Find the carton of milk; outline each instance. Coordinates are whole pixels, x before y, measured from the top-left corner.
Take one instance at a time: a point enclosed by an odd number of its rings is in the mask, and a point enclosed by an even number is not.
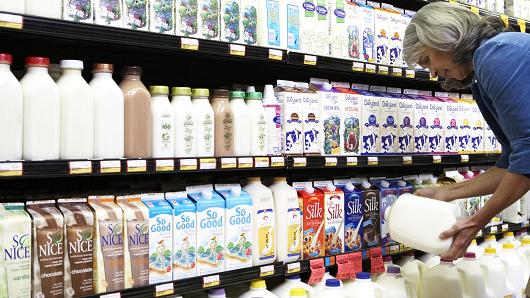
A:
[[[355,2],[346,1],[345,5],[346,27],[347,29],[346,33],[348,42],[347,46],[348,58],[356,60],[364,59],[361,53],[363,37],[361,29],[363,28],[362,22],[363,20],[362,14],[363,10],[362,6],[361,6]],[[335,36],[332,36],[332,41],[334,40]],[[333,51],[333,44],[332,49]]]
[[[484,127],[485,125],[484,132],[484,149],[485,153],[497,153],[501,151],[501,148],[499,143],[498,142],[496,137],[491,129],[487,123],[488,122],[484,122]]]
[[[350,58],[349,51],[350,48],[348,47],[349,41],[348,31],[347,14],[348,11],[346,9],[348,1],[344,0],[330,0],[330,14],[331,18],[330,25],[330,36],[331,56],[338,58]]]
[[[325,241],[324,243],[326,255],[334,255],[343,253],[344,245],[344,195],[343,191],[335,187],[331,181],[315,181],[313,185],[324,193],[324,217]]]
[[[429,126],[429,153],[440,153],[444,152],[444,143],[443,145],[444,137],[444,130],[442,125],[444,117],[444,103],[436,98],[431,96],[429,99],[429,111],[427,117],[427,122]]]
[[[175,33],[175,0],[149,0],[149,14],[150,18],[149,25],[149,30],[152,32],[174,35]]]
[[[303,218],[302,220],[303,242],[303,259],[319,258],[325,256],[325,249],[324,245],[325,241],[324,216],[324,195],[320,190],[313,188],[311,182],[295,182],[291,185],[298,191],[299,204]]]
[[[340,151],[340,155],[360,155],[360,137],[361,129],[360,125],[361,119],[361,110],[362,98],[360,94],[348,88],[340,88],[341,93],[339,100],[341,102],[340,111],[340,117],[341,121],[340,126],[340,140],[341,138]]]
[[[172,260],[173,254],[172,250],[173,242],[173,210],[171,206],[165,199],[163,193],[155,193],[151,194],[141,194],[141,201],[146,205],[149,210],[149,284],[156,284],[171,281],[173,277],[172,272]]]
[[[253,220],[252,213],[252,198],[249,193],[241,189],[240,184],[216,184],[215,189],[225,200],[226,207],[225,226],[225,257],[226,255],[225,268],[226,271],[252,267],[253,240],[252,235],[252,224]]]
[[[245,44],[252,45],[257,45],[258,39],[258,31],[257,27],[258,23],[258,10],[259,0],[241,0],[240,26],[241,42]]]
[[[429,152],[429,128],[427,120],[427,116],[429,112],[429,102],[420,96],[416,96],[414,102],[414,149],[416,153],[425,153]]]
[[[220,20],[221,26],[221,41],[237,43],[241,41],[241,18],[242,14],[241,7],[241,0],[221,0],[220,12],[221,14]]]
[[[380,232],[380,225],[379,190],[371,186],[367,181],[363,181],[364,201],[363,209],[362,232],[362,245],[363,249],[379,246]]]
[[[189,186],[185,189],[188,195],[194,202],[197,208],[197,275],[200,276],[221,272],[225,270],[225,200],[217,192],[213,191],[213,186],[209,185],[201,186]]]
[[[472,106],[467,100],[457,99],[458,104],[459,108],[459,118],[461,119],[459,129],[459,135],[458,139],[459,145],[458,151],[461,153],[472,153],[471,139],[472,129],[472,124],[473,118],[471,112]]]
[[[484,119],[475,101],[471,101],[470,103],[472,107],[471,109],[472,115],[472,132],[470,141],[473,154],[474,153],[483,153],[485,149],[484,140]]]
[[[374,43],[375,39],[374,35],[375,13],[375,9],[368,5],[361,4],[362,10],[361,16],[362,20],[362,26],[359,32],[359,39],[362,43],[360,48],[362,60],[366,62],[374,62]]]
[[[302,101],[303,95],[298,90],[294,89],[294,83],[290,81],[283,81],[279,80],[278,85],[275,89],[275,94],[281,107],[282,135],[282,142],[283,154],[303,154],[302,116],[303,113],[302,108]]]
[[[304,11],[301,15],[300,24],[300,50],[307,53],[319,55],[329,55],[329,45],[330,37],[329,39],[330,14],[328,6],[328,0],[307,0],[302,4]]]
[[[115,27],[123,27],[123,15],[122,2],[121,0],[115,1],[98,0],[94,0],[94,13],[95,19],[94,23],[100,25],[105,25]]]
[[[402,67],[403,63],[402,58],[403,40],[406,26],[407,26],[407,18],[399,12],[394,11],[389,14],[389,66]]]
[[[303,154],[320,154],[322,147],[321,143],[322,135],[322,129],[321,114],[319,100],[319,96],[315,93],[308,89],[308,83],[296,83],[296,87],[306,91],[301,93],[302,99],[302,110],[303,150]]]
[[[398,108],[399,100],[390,96],[390,94],[386,93],[382,95],[380,99],[381,107],[381,146],[380,153],[392,154],[398,152],[398,142],[397,144],[398,128],[396,120],[398,116]]]
[[[361,154],[378,154],[381,147],[381,126],[380,128],[381,119],[380,98],[373,93],[367,91],[359,90],[357,91],[362,95],[361,110],[361,121],[360,125],[361,129]]]
[[[122,0],[123,14],[123,24],[124,28],[136,30],[141,31],[149,31],[149,12],[148,1],[134,1]]]
[[[182,191],[180,192],[166,193],[165,198],[171,205],[173,209],[173,280],[177,280],[197,276],[196,264],[197,248],[197,244],[196,240],[197,234],[196,205],[187,196],[186,192]]]
[[[361,239],[363,233],[362,228],[364,197],[364,193],[360,186],[360,181],[355,181],[352,179],[340,179],[338,180],[334,180],[334,184],[344,192],[344,209],[345,213],[344,220],[344,253],[350,252],[359,251],[362,247],[362,243]]]
[[[397,132],[398,136],[398,153],[414,153],[414,140],[413,142],[414,134],[413,124],[414,112],[414,101],[406,96],[401,96],[398,100],[398,115],[396,120],[398,128]]]
[[[458,109],[459,105],[451,99],[442,97],[440,98],[443,102],[444,115],[442,123],[443,127],[444,143],[444,153],[458,153],[458,146],[459,126],[458,124],[460,120],[458,116]]]
[[[376,54],[375,61],[376,63],[385,65],[389,65],[389,38],[388,34],[390,31],[390,12],[382,8],[376,8],[374,13],[375,17],[374,30],[375,40],[374,45]]]
[[[341,117],[341,99],[343,99],[342,94],[340,93],[328,83],[313,83],[312,81],[311,88],[317,92],[320,109],[320,113],[322,121],[322,147],[321,152],[325,155],[339,155],[341,150]]]

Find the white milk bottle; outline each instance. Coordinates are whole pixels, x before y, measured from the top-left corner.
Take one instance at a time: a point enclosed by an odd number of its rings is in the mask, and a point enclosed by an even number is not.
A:
[[[25,12],[25,0],[0,0],[0,11],[11,12],[20,14],[24,14]]]
[[[244,100],[245,92],[241,91],[231,91],[230,94],[230,105],[232,109],[233,115],[234,139],[234,155],[239,156],[246,156],[250,155],[250,149],[251,145],[250,136],[250,129],[249,125],[250,121],[249,112]]]
[[[440,263],[441,259],[442,258],[438,255],[437,255],[430,253],[426,253],[418,258],[418,260],[424,264],[426,269],[430,269],[436,266]]]
[[[33,15],[51,18],[62,19],[62,0],[25,0],[26,4],[26,9],[25,13],[28,15]],[[14,1],[10,0],[8,1]],[[23,1],[19,0],[17,1]]]
[[[302,288],[294,288],[290,290],[288,298],[305,298],[309,297],[307,293],[307,291]]]
[[[485,247],[482,247],[478,246],[477,243],[476,239],[472,239],[471,243],[467,249],[466,252],[470,252],[474,253],[477,259],[483,256]]]
[[[174,156],[174,119],[173,108],[168,99],[169,89],[167,86],[150,86],[150,91],[152,98],[151,108],[152,122],[151,129],[152,127],[152,158],[166,158]]]
[[[253,156],[267,155],[267,151],[268,147],[267,143],[268,139],[267,134],[267,126],[265,110],[263,106],[262,100],[262,96],[261,92],[248,92],[246,99],[246,103],[249,115],[250,131],[250,139],[251,145],[250,154]]]
[[[336,278],[329,273],[329,270],[326,266],[325,271],[325,272],[321,280],[321,281],[316,284],[312,285],[313,288],[317,294],[324,290],[326,286],[326,281],[329,279],[334,279]],[[342,288],[342,281],[339,280],[341,286]]]
[[[122,158],[124,155],[124,96],[121,90],[112,77],[114,66],[111,64],[102,64],[98,63],[93,65],[92,70],[94,76],[89,85],[92,88],[94,96],[94,158]]]
[[[328,279],[325,281],[325,285],[324,289],[316,293],[315,298],[327,298],[331,297],[336,298],[343,298],[348,297],[350,296],[346,296],[345,289],[344,289],[340,280],[332,278],[333,279]]]
[[[383,288],[379,285],[371,281],[370,273],[366,272],[359,272],[356,274],[356,278],[352,283],[345,284],[344,289],[346,297],[351,298],[370,298],[383,297]],[[327,296],[330,297],[335,297],[333,296]]]
[[[274,89],[272,85],[266,85],[264,90],[263,105],[265,112],[267,131],[266,135],[267,137],[267,155],[281,155],[282,148],[281,147],[281,135],[282,131],[281,124],[281,107],[276,98],[274,94]]]
[[[253,266],[258,266],[273,263],[276,259],[276,237],[275,233],[276,219],[275,206],[272,191],[263,185],[259,177],[248,177],[248,183],[243,189],[249,193],[252,197],[253,203],[253,232],[252,239],[254,239],[255,248],[253,255]]]
[[[502,245],[505,243],[513,243],[516,249],[520,247],[521,246],[521,242],[515,238],[514,233],[512,232],[504,232],[503,234],[503,238],[498,241],[498,243]]]
[[[513,285],[514,293],[514,298],[523,298],[523,292],[525,288],[525,284],[527,280],[523,280],[523,259],[516,253],[515,247],[513,243],[504,243],[503,246],[503,251],[499,255],[500,258],[505,267],[506,273],[506,278],[511,281]]]
[[[275,177],[271,186],[269,187],[273,194],[276,213],[276,220],[277,260],[285,262],[293,262],[301,258],[302,241],[301,234],[302,219],[298,199],[298,195],[295,189],[288,185],[285,177]]]
[[[274,288],[271,292],[281,298],[286,298],[290,296],[291,290],[297,288],[302,289],[304,294],[308,296],[314,296],[315,292],[314,288],[303,282],[298,274],[294,274],[296,275],[291,275],[286,277],[284,282],[278,286]]]
[[[467,252],[464,256],[463,260],[457,263],[456,266],[458,271],[463,277],[463,288],[469,297],[478,298],[493,298],[495,297],[492,289],[485,282],[483,274],[480,268],[480,264],[476,257],[474,253]]]
[[[486,247],[484,256],[479,260],[485,281],[485,283],[492,291],[495,297],[510,297],[514,294],[513,281],[507,279],[506,273],[506,269],[501,260],[497,255],[494,247]]]
[[[523,261],[523,273],[524,277],[523,280],[528,280],[528,279],[530,275],[530,239],[523,239],[522,242],[521,246],[517,251],[518,255],[520,256]]]
[[[214,143],[215,139],[214,128],[214,113],[209,101],[209,89],[193,89],[192,101],[195,112],[195,127],[196,149],[197,156],[204,157],[210,157],[214,156]]]
[[[195,127],[196,125],[196,118],[194,110],[194,106],[191,101],[191,89],[187,87],[172,87],[172,99],[171,103],[173,107],[174,115],[174,129],[175,135],[174,139],[175,147],[175,157],[196,157]]]
[[[401,255],[401,257],[396,263],[397,266],[402,267],[406,264],[410,262],[415,260],[414,252],[413,252],[409,251],[411,252],[406,252]]]
[[[378,279],[376,283],[381,286],[385,298],[417,298],[418,296],[415,285],[409,280],[401,276],[401,271],[399,267],[393,266],[389,266],[385,276]]]
[[[62,60],[60,64],[63,73],[57,84],[60,90],[61,98],[61,159],[89,159],[93,158],[94,144],[94,96],[92,90],[81,74],[83,67],[83,62],[78,60]]]
[[[416,288],[416,292],[418,297],[422,297],[420,292],[421,290],[421,279],[423,274],[427,269],[425,265],[421,261],[414,259],[414,257],[412,254],[412,259],[409,258],[409,261],[402,265],[401,269],[401,273],[403,277],[409,280],[412,284],[412,286]]]
[[[445,297],[459,298],[468,297],[463,294],[461,279],[456,267],[452,261],[446,261],[442,260],[440,264],[427,271],[422,278],[422,286],[421,291],[422,297],[437,298],[447,298]]]
[[[10,66],[12,63],[12,56],[9,54],[0,54],[0,138],[3,142],[0,146],[0,160],[22,160],[23,121],[23,93],[21,85],[11,71]],[[0,10],[2,10],[4,4],[0,1]]]
[[[495,235],[487,235],[485,239],[479,246],[485,248],[490,247],[495,248],[497,253],[499,253],[502,251],[503,247],[499,242],[497,242]]]
[[[59,89],[57,85],[49,75],[47,69],[49,62],[49,58],[39,57],[27,57],[26,62],[27,71],[20,82],[23,88],[24,104],[23,155],[24,160],[34,160],[59,159],[60,155],[61,134],[61,98]]]
[[[260,279],[256,280],[252,280],[251,282],[249,291],[238,297],[241,298],[254,298],[258,297],[263,298],[278,298],[278,296],[274,294],[267,290],[266,286],[266,282],[263,280]]]

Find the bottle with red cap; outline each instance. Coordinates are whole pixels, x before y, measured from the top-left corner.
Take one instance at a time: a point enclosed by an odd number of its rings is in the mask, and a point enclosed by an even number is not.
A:
[[[23,0],[17,0],[19,1],[13,0],[2,0],[4,1],[0,1],[0,11],[10,12],[14,13],[23,14],[25,13],[25,1]]]
[[[60,155],[60,131],[61,127],[60,120],[61,107],[60,102],[60,92],[58,87],[48,73],[49,58],[43,57],[27,57],[26,62],[27,72],[20,81],[23,90],[24,104],[23,145],[23,158],[27,160],[42,160],[59,159]]]
[[[2,141],[0,144],[0,160],[22,160],[23,116],[23,102],[22,87],[9,68],[12,63],[12,55],[0,53],[0,138]]]
[[[83,78],[81,72],[83,69],[83,62],[78,60],[63,60],[59,63],[63,74],[57,83],[60,90],[61,98],[61,159],[89,159],[93,158],[94,146],[94,102],[92,90],[88,84]]]

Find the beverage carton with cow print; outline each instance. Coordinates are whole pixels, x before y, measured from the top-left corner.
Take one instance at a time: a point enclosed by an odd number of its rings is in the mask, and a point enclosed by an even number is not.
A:
[[[472,108],[471,107],[472,115],[472,128],[471,141],[470,139],[472,151],[474,153],[482,153],[485,151],[484,138],[484,125],[485,121],[475,101],[470,101]]]
[[[299,203],[302,215],[302,228],[303,238],[302,259],[308,259],[317,258],[325,256],[325,247],[324,212],[324,197],[321,191],[312,187],[312,182],[295,182],[291,185],[297,190]]]
[[[348,88],[338,87],[336,89],[341,92],[339,96],[340,106],[340,142],[341,140],[340,149],[340,155],[360,155],[360,136],[361,130],[360,126],[361,118],[361,107],[362,99],[360,94]]]
[[[434,97],[429,97],[429,109],[427,117],[429,135],[428,138],[428,146],[429,144],[428,152],[433,153],[442,153],[444,148],[444,131],[443,127],[444,109],[445,107],[443,102]]]
[[[390,29],[389,34],[389,66],[402,67],[403,63],[402,56],[403,40],[405,29],[407,25],[407,17],[403,15],[398,11],[394,9],[389,15],[389,25]]]
[[[428,146],[429,130],[429,126],[427,122],[427,116],[429,109],[429,103],[422,97],[418,95],[411,95],[414,100],[414,119],[413,123],[414,131],[414,153],[425,153],[429,152]]]
[[[472,106],[470,102],[464,99],[455,99],[458,103],[459,107],[459,115],[460,121],[458,143],[459,144],[458,151],[461,153],[472,153],[471,139],[472,129],[472,123],[473,119],[471,111],[472,111]]]
[[[375,46],[375,62],[379,64],[388,65],[389,63],[389,34],[390,28],[389,24],[390,20],[390,12],[382,8],[375,8],[375,15],[374,31],[375,40],[374,44]]]
[[[278,80],[275,90],[275,95],[277,96],[281,109],[282,133],[282,154],[303,154],[303,148],[302,121],[302,102],[303,94],[293,87],[295,82]]]
[[[458,153],[458,146],[459,126],[460,120],[458,116],[458,111],[459,105],[453,100],[447,97],[438,97],[444,103],[443,108],[443,121],[442,121],[444,141],[443,148],[443,152],[448,153]]]
[[[380,98],[371,92],[362,90],[357,91],[362,95],[361,99],[361,152],[363,155],[368,154],[378,154],[381,147],[381,129],[380,125],[381,121]]]
[[[303,154],[320,154],[321,152],[322,126],[320,109],[319,96],[308,88],[309,87],[307,83],[295,83],[297,88],[304,93],[301,93],[302,99],[302,112],[303,150]]]
[[[399,103],[398,99],[393,97],[388,93],[382,93],[380,101],[381,105],[381,147],[380,152],[390,154],[398,152],[397,140],[398,130],[397,125],[398,103]]]
[[[397,143],[399,153],[414,153],[414,144],[413,140],[414,134],[413,124],[414,106],[413,107],[414,101],[404,95],[398,99],[398,110],[396,124],[397,124],[398,144]]]

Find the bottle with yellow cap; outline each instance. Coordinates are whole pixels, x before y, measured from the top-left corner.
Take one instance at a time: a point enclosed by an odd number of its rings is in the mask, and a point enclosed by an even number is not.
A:
[[[513,243],[516,249],[520,247],[521,246],[521,242],[515,238],[514,233],[510,231],[508,232],[504,232],[503,234],[503,238],[498,241],[499,243],[499,244],[503,245],[505,243]]]
[[[495,235],[487,235],[484,240],[479,246],[485,248],[490,247],[495,248],[497,253],[500,253],[502,250],[502,244],[498,243]]]
[[[151,127],[152,131],[152,158],[168,158],[174,156],[174,117],[173,108],[170,103],[168,98],[169,92],[168,86],[150,86],[150,91],[152,99],[151,106],[151,117],[152,123]]]
[[[529,279],[530,275],[530,239],[522,239],[521,243],[521,247],[517,250],[518,255],[523,259],[523,276],[524,276],[523,280],[525,281]]]
[[[503,251],[499,255],[500,258],[505,268],[506,274],[506,278],[513,284],[514,294],[514,298],[523,298],[523,291],[525,288],[527,280],[523,280],[523,262],[522,258],[518,255],[515,249],[515,245],[512,243],[503,243]]]
[[[202,157],[214,157],[214,151],[215,138],[214,129],[214,112],[209,101],[209,89],[192,89],[192,101],[195,112],[195,134],[197,151],[196,152],[197,156]]]
[[[473,239],[468,247],[466,252],[470,252],[474,253],[477,259],[483,256],[485,248],[477,245],[477,243],[476,239]]]
[[[281,298],[288,298],[290,294],[292,289],[299,289],[303,290],[304,294],[308,296],[311,296],[315,294],[315,290],[309,285],[301,281],[300,275],[296,274],[292,275],[286,277],[283,283],[274,288],[271,292]]]
[[[261,279],[251,280],[250,289],[245,293],[238,297],[241,298],[252,298],[256,297],[265,298],[279,298],[278,296],[274,294],[267,290],[265,281]]]
[[[191,101],[191,88],[187,87],[173,87],[171,90],[172,101],[171,102],[174,114],[174,127],[175,157],[196,157],[196,150],[195,127],[196,124],[194,107]]]
[[[497,255],[496,249],[492,247],[486,247],[484,255],[479,261],[484,277],[485,283],[488,288],[490,288],[494,295],[494,297],[505,297],[514,294],[514,288],[513,281],[508,279],[506,273],[506,269],[502,261]]]
[[[308,296],[306,290],[305,290],[301,288],[293,288],[290,290],[289,297],[290,298],[307,298]]]

